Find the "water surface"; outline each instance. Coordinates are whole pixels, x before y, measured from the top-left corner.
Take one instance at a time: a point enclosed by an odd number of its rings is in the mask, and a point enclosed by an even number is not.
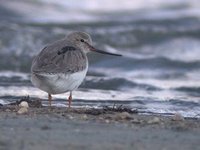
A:
[[[194,1],[178,0],[171,2],[164,2],[161,0],[152,0],[152,5],[147,6],[145,1],[130,4],[125,1],[122,2],[122,8],[115,4],[109,4],[105,8],[99,5],[100,1],[96,0],[93,4],[76,6],[77,3],[71,1],[55,3],[54,1],[39,0],[35,1],[5,1],[1,0],[0,8],[0,33],[1,37],[0,42],[0,103],[5,104],[13,101],[28,95],[33,99],[42,98],[44,104],[47,104],[47,94],[34,87],[30,81],[30,68],[33,57],[47,44],[55,40],[62,38],[72,31],[80,30],[90,33],[93,39],[95,46],[106,51],[123,54],[122,58],[92,53],[89,56],[89,70],[86,79],[79,89],[72,94],[74,98],[73,103],[73,107],[97,107],[118,105],[122,105],[136,109],[143,113],[158,113],[167,114],[180,113],[187,117],[200,117],[200,56],[200,9],[200,5]],[[66,100],[68,93],[54,96],[53,104],[59,106],[66,106]],[[82,2],[89,2],[86,0]]]

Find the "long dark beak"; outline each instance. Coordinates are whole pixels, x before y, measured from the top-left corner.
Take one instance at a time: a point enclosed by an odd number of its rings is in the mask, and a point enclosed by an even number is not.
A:
[[[117,56],[123,56],[120,54],[116,54],[108,52],[103,51],[95,48],[89,44],[87,43],[86,43],[89,47],[90,50],[98,53],[110,55]]]
[[[92,50],[92,51],[103,54],[111,55],[116,56],[123,56],[121,54],[117,54],[106,52],[101,50],[95,49]]]

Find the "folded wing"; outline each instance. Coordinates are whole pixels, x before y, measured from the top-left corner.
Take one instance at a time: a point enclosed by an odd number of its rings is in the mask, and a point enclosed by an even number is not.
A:
[[[73,73],[81,71],[85,69],[87,64],[87,59],[86,54],[76,47],[70,45],[66,45],[62,46],[64,44],[60,44],[58,43],[56,47],[56,44],[45,47],[33,61],[31,71],[34,73],[53,73],[51,74],[58,73]]]

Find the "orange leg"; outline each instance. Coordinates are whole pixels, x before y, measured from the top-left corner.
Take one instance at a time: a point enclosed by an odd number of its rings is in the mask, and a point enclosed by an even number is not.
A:
[[[51,94],[48,94],[48,97],[49,105],[51,108],[51,104],[52,98]]]
[[[68,108],[72,107],[71,106],[72,96],[72,92],[70,90],[70,94],[68,98]]]

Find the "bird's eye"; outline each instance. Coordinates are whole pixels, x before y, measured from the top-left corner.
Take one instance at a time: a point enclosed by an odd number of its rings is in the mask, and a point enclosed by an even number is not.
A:
[[[79,41],[84,42],[84,40],[82,39]]]

